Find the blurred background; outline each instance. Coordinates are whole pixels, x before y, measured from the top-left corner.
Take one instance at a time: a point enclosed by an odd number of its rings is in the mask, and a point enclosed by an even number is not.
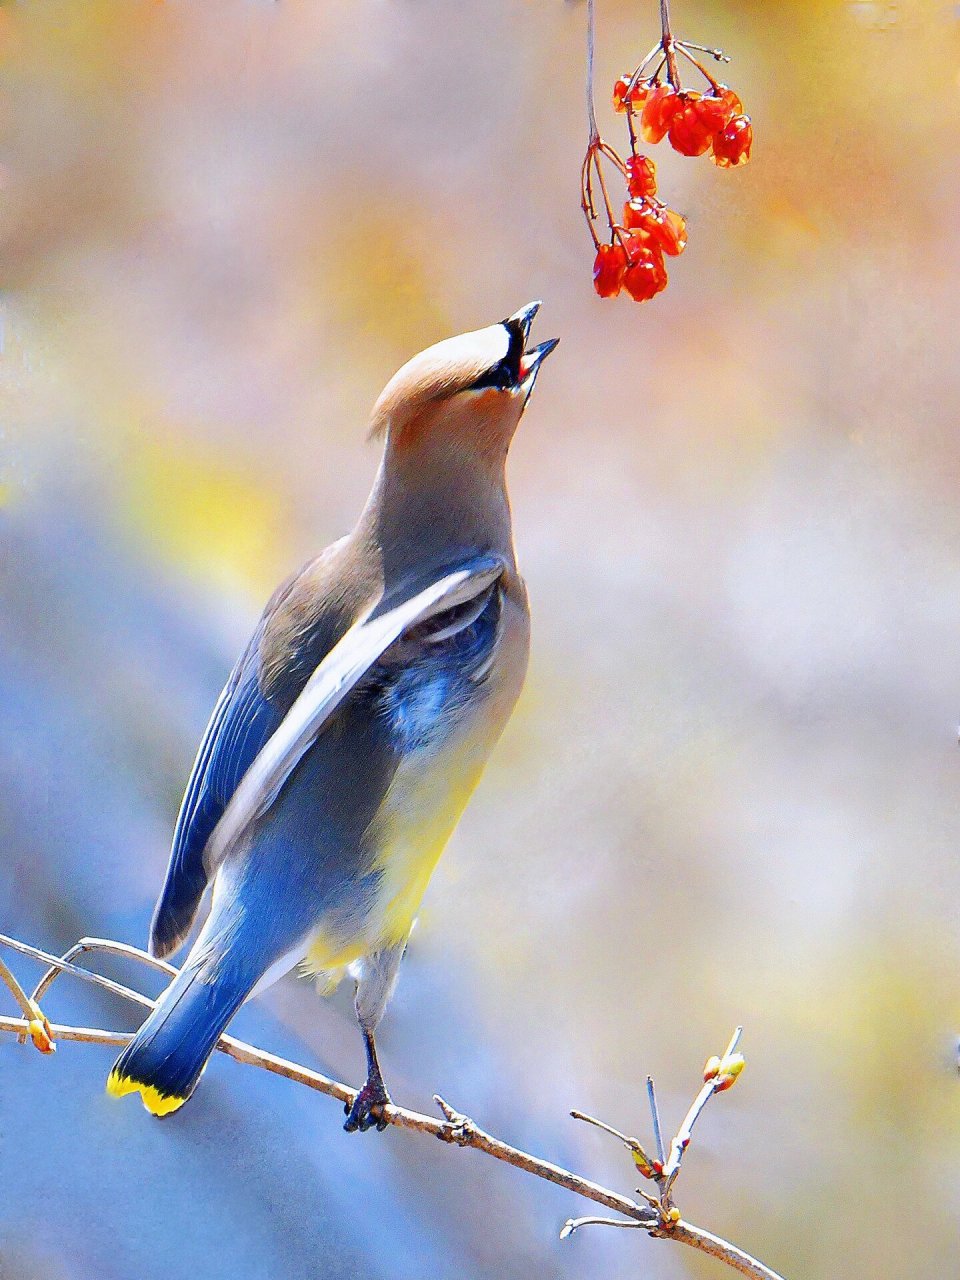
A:
[[[395,1100],[429,1110],[435,1089],[498,1135],[627,1192],[636,1178],[616,1143],[566,1116],[576,1106],[648,1137],[643,1078],[652,1071],[671,1127],[696,1091],[702,1062],[743,1022],[748,1070],[707,1112],[679,1184],[683,1213],[757,1254],[791,1278],[958,1276],[960,1105],[954,1038],[960,1023],[960,663],[959,203],[960,17],[956,4],[675,0],[677,32],[736,55],[726,74],[756,122],[754,162],[733,173],[656,148],[662,195],[690,218],[690,246],[654,304],[597,300],[577,187],[584,142],[582,6],[554,0],[136,3],[132,0],[46,0],[0,7],[3,344],[0,366],[0,928],[58,952],[84,933],[144,943],[182,789],[216,694],[274,583],[353,523],[378,462],[366,415],[387,376],[420,347],[544,297],[538,336],[562,335],[515,442],[511,468],[517,539],[535,613],[532,664],[523,700],[431,887],[380,1042]],[[588,1231],[561,1245],[557,1228],[587,1203],[487,1159],[400,1132],[348,1137],[334,1102],[218,1057],[188,1109],[162,1124],[102,1093],[111,1050],[65,1044],[48,1059],[0,1042],[0,1270],[5,1280],[217,1280],[221,1277],[702,1277],[724,1274],[717,1264],[634,1233]],[[239,1014],[233,1029],[261,1045],[357,1083],[363,1062],[347,989],[326,1002],[293,976]],[[622,142],[607,91],[657,38],[655,0],[599,0],[598,108],[610,141]],[[136,1011],[67,977],[46,1002],[52,1019],[131,1029]],[[151,974],[104,966],[155,991]],[[11,957],[30,986],[40,969]]]

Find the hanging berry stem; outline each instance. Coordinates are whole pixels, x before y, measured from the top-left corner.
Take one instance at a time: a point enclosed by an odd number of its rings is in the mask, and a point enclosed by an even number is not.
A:
[[[629,103],[634,90],[642,77],[644,72],[655,57],[663,52],[662,41],[658,41],[638,66],[630,78],[625,95],[625,100]],[[662,60],[658,67],[651,75],[650,79],[656,79],[659,75],[663,68],[664,60]]]
[[[662,46],[666,59],[668,80],[672,87],[679,92],[680,84],[677,63],[670,21],[669,0],[660,0],[660,11],[662,35]]]
[[[715,94],[719,93],[721,89],[720,83],[716,79],[689,50],[689,48],[682,42],[676,42],[676,47],[685,58],[697,68],[709,83]]]
[[[676,40],[677,46],[705,53],[719,62],[730,63],[731,58],[720,49],[707,46],[687,41]]]
[[[599,140],[600,135],[596,115],[594,89],[595,22],[595,0],[587,0],[587,42],[586,65],[586,101],[588,125],[588,141],[591,146]]]
[[[753,136],[751,123],[737,94],[716,80],[694,54],[693,49],[720,61],[730,61],[721,50],[677,39],[672,32],[669,0],[659,0],[661,37],[632,72],[617,78],[613,92],[614,111],[626,114],[629,149],[625,160],[601,138],[595,107],[596,0],[587,0],[586,79],[588,142],[581,170],[581,205],[595,251],[594,288],[601,298],[615,297],[623,290],[638,302],[651,300],[668,285],[664,256],[677,257],[687,245],[687,220],[657,197],[656,165],[640,151],[641,141],[652,146],[667,137],[674,150],[686,156],[701,156],[711,149],[714,163],[723,169],[739,166],[749,159]],[[605,170],[607,164],[614,166],[627,188],[621,216],[615,214]],[[678,53],[701,73],[708,86],[706,91],[685,90],[679,74]],[[601,215],[605,217],[605,234],[597,234]]]

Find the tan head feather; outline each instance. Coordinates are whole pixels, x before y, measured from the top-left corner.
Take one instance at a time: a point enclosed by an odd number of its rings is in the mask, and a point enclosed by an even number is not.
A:
[[[448,399],[467,389],[506,356],[509,344],[507,331],[501,323],[446,339],[424,350],[405,363],[391,378],[376,402],[372,413],[371,434],[379,437],[391,431],[398,436],[407,423],[429,405]]]
[[[441,341],[412,358],[392,377],[374,406],[370,434],[387,437],[393,448],[404,451],[422,441],[443,439],[485,451],[508,447],[535,380],[539,363],[556,343],[551,341],[525,354],[526,339],[539,303],[530,304],[504,322]]]

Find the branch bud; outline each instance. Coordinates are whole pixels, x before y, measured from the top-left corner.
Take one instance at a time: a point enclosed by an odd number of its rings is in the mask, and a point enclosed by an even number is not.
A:
[[[745,1057],[739,1053],[734,1053],[724,1058],[721,1062],[718,1071],[715,1076],[715,1092],[720,1092],[729,1089],[736,1081],[745,1066]]]
[[[31,1040],[35,1048],[43,1054],[52,1054],[57,1050],[52,1034],[49,1021],[43,1013],[36,1001],[30,1000],[29,1004],[34,1016],[28,1023],[28,1029]]]

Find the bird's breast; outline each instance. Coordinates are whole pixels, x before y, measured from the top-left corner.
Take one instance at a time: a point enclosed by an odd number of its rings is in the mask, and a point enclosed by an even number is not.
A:
[[[381,943],[391,945],[407,937],[432,872],[478,781],[519,693],[526,664],[526,617],[497,590],[471,624],[434,644],[426,643],[384,683],[379,710],[387,719],[399,761],[385,799],[368,833],[375,869],[380,873],[376,912]]]

